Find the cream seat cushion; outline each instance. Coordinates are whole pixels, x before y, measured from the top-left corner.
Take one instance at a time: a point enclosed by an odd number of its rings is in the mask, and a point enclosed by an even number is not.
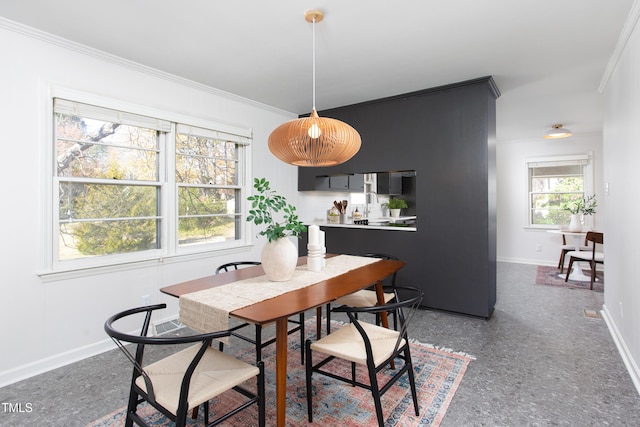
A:
[[[377,295],[375,291],[364,289],[345,296],[337,298],[333,303],[337,305],[345,305],[351,307],[369,307],[377,305]],[[392,293],[384,293],[384,300],[386,304],[396,296]]]
[[[593,252],[591,251],[569,251],[566,256],[573,257],[579,259],[585,260],[586,261],[590,261],[592,260]],[[604,262],[604,253],[600,252],[595,252],[595,261],[600,262]]]
[[[336,331],[311,344],[311,349],[326,354],[335,356],[342,359],[361,364],[366,364],[367,357],[363,338],[353,324],[347,324]],[[359,322],[365,331],[371,343],[373,355],[374,363],[376,367],[382,363],[392,355],[400,332],[390,329],[364,322]],[[401,339],[400,346],[404,345],[404,339]]]
[[[228,355],[209,347],[203,356],[192,376],[188,397],[188,410],[197,406],[259,374],[259,369],[255,366],[248,364]],[[177,411],[181,385],[185,372],[201,345],[194,345],[148,366],[144,368],[152,382],[156,400],[161,405],[175,415]],[[143,377],[139,376],[136,380],[137,386],[146,391],[146,387]]]
[[[574,251],[575,249],[575,245],[561,245],[561,249],[563,250],[567,250]],[[588,251],[592,250],[591,246],[580,246],[580,251]]]

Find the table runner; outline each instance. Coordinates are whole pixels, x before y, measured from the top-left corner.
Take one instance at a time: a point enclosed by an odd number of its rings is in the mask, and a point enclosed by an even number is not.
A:
[[[182,295],[179,299],[179,316],[180,322],[194,330],[203,333],[229,329],[229,312],[296,290],[303,288],[369,264],[380,261],[378,258],[364,257],[345,255],[340,255],[326,259],[326,268],[318,272],[308,271],[306,264],[297,267],[291,279],[284,282],[271,282],[264,275],[235,282],[225,285]]]

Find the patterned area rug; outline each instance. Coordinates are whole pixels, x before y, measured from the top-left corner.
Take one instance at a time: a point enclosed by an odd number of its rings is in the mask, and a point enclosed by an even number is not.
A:
[[[420,416],[416,418],[406,375],[392,386],[382,399],[386,426],[439,426],[470,362],[475,357],[419,343],[412,343],[411,348],[420,408]],[[289,339],[287,383],[288,390],[287,425],[293,426],[306,425],[355,427],[377,425],[375,411],[370,392],[361,388],[353,387],[318,374],[313,375],[314,409],[314,423],[307,424],[306,392],[304,368],[300,363],[300,341],[293,338],[298,334],[293,334]],[[262,350],[267,372],[267,425],[275,425],[275,344]],[[257,409],[253,407],[233,417],[221,425],[243,427],[257,425]],[[87,427],[112,427],[124,425],[125,407],[87,425]],[[171,426],[171,422],[148,405],[138,410],[152,426]],[[225,399],[216,399],[210,403],[212,416],[230,403],[237,393],[225,393]],[[333,370],[349,375],[350,365],[341,361],[334,361]],[[308,336],[315,337],[315,317],[306,322]],[[254,354],[252,348],[236,356],[253,363]],[[190,420],[189,426],[204,425],[203,411],[199,411],[199,420]],[[384,370],[379,373],[379,381],[384,381],[389,372]],[[365,376],[364,370],[358,366],[359,375]],[[396,368],[401,367],[401,361],[397,361]],[[123,396],[124,403],[128,396]]]
[[[544,285],[569,288],[572,289],[584,289],[589,290],[590,285],[590,281],[579,281],[569,280],[565,283],[566,267],[562,275],[560,275],[560,271],[557,267],[543,266],[538,266],[537,270],[536,281],[536,285]],[[604,272],[600,271],[596,271],[596,280],[593,286],[593,291],[602,292],[604,291]],[[587,269],[582,269],[583,273],[587,276],[590,276],[591,271]]]

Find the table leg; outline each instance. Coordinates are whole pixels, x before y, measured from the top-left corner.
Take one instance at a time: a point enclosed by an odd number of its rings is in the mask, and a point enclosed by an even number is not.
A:
[[[378,281],[375,285],[375,289],[377,298],[378,305],[385,305],[383,285],[382,281]],[[385,312],[380,312],[381,318],[381,323],[385,328],[389,328],[388,317],[386,310]]]
[[[286,419],[286,391],[287,387],[286,380],[288,342],[288,322],[287,318],[279,318],[276,322],[276,422],[278,427],[284,427]]]
[[[322,306],[318,306],[316,309],[316,340],[318,340],[321,338],[322,318],[321,320],[322,310]],[[301,344],[304,345],[304,343]]]

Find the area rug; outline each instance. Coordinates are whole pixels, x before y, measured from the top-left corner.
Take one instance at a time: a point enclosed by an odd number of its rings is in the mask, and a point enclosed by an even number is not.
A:
[[[536,285],[543,285],[568,288],[573,289],[581,289],[590,290],[590,281],[579,281],[569,280],[565,283],[566,268],[564,269],[564,273],[560,276],[560,271],[557,267],[545,266],[537,266]],[[599,292],[603,292],[604,288],[604,272],[600,271],[596,271],[596,280],[593,286],[593,291]],[[591,271],[587,269],[583,269],[583,272],[586,276],[590,276]]]
[[[438,426],[442,421],[456,391],[473,356],[412,341],[410,348],[416,376],[420,416],[416,418],[406,375],[393,385],[383,397],[383,413],[386,420],[385,426],[407,427],[412,426]],[[333,426],[349,427],[377,425],[374,406],[370,392],[317,374],[313,375],[314,409],[314,422],[308,425],[304,368],[300,363],[300,341],[293,338],[296,334],[289,337],[289,345],[287,379],[288,397],[286,418],[288,426],[313,425],[328,427]],[[267,426],[275,425],[275,344],[263,349],[267,377],[266,408]],[[231,418],[221,425],[244,427],[257,425],[257,408],[252,407]],[[124,425],[126,406],[87,425],[86,427],[112,427]],[[172,426],[171,422],[150,406],[142,405],[138,411],[153,426]],[[224,407],[230,407],[238,393],[231,392],[224,395],[224,399],[213,400],[210,404],[211,414],[224,412]],[[333,369],[348,375],[350,365],[341,361],[336,361]],[[254,352],[250,348],[235,356],[253,363]],[[308,336],[315,337],[315,317],[306,322]],[[204,422],[202,409],[197,420],[190,420],[189,426],[202,426]],[[379,381],[384,381],[389,374],[388,369],[379,372]],[[364,369],[360,366],[357,373],[364,376],[360,380],[366,382]],[[398,360],[396,368],[400,367],[402,362]],[[128,396],[123,396],[124,403]]]

